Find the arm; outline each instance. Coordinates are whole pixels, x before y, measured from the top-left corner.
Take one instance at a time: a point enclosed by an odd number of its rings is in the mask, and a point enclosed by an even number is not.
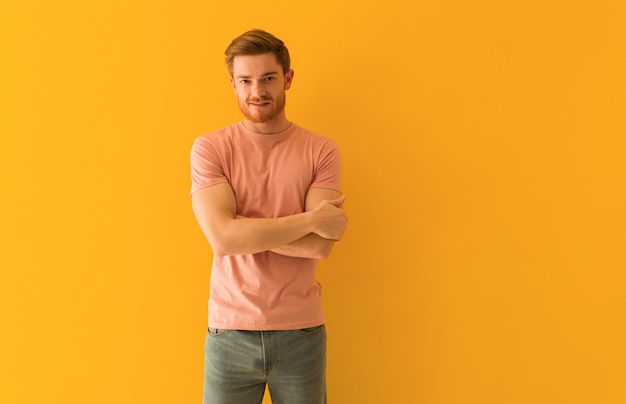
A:
[[[315,233],[310,233],[303,237],[290,243],[271,249],[271,251],[282,255],[305,258],[310,258],[323,259],[328,258],[335,241],[341,238],[331,239],[324,238]],[[305,211],[313,211],[320,203],[324,203],[328,201],[339,201],[335,206],[342,209],[343,200],[339,191],[321,188],[311,188],[307,194],[305,204]]]
[[[236,218],[236,202],[233,190],[228,183],[221,183],[196,191],[192,197],[192,207],[197,220],[202,230],[216,255],[234,255],[251,254],[269,250],[290,243],[303,237],[310,233],[314,233],[325,238],[340,238],[345,226],[345,216],[342,210],[329,203],[320,204],[312,210],[299,214],[277,218]]]

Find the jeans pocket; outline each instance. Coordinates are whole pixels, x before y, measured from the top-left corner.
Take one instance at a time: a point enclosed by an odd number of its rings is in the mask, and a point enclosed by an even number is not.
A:
[[[324,329],[325,327],[325,325],[323,323],[322,325],[311,327],[300,329],[296,330],[300,333],[305,335],[309,335],[314,334]]]
[[[211,336],[218,336],[223,334],[227,330],[222,329],[218,329],[211,327],[209,327],[208,330],[208,334]]]

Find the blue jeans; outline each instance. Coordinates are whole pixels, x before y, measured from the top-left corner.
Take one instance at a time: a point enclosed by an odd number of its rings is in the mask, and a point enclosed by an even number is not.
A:
[[[325,367],[326,363],[326,334],[325,325],[299,330],[277,331],[256,331],[218,330],[209,328],[205,344],[204,385],[203,404],[261,404],[267,383],[273,404],[326,404],[326,396]]]

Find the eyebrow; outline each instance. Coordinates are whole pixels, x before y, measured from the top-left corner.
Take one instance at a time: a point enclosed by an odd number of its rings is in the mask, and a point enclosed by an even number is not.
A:
[[[267,72],[260,76],[262,77],[262,78],[275,75],[278,75],[278,71],[274,71],[270,72]],[[241,79],[248,79],[252,77],[248,75],[247,75],[237,75],[236,78]]]

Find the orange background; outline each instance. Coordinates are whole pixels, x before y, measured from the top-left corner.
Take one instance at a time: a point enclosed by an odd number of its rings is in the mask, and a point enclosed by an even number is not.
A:
[[[520,404],[626,403],[626,4],[622,1],[389,1],[376,3],[322,0],[309,4],[290,2],[114,1],[4,2],[0,7],[0,269],[0,403],[200,403],[210,251],[190,211],[188,154],[194,137],[240,119],[222,59],[228,41],[247,29],[261,27],[284,39],[291,50],[296,76],[288,97],[288,118],[334,138],[343,150],[349,229],[330,259],[320,264],[319,279],[324,285],[329,338],[328,386],[331,403]]]

